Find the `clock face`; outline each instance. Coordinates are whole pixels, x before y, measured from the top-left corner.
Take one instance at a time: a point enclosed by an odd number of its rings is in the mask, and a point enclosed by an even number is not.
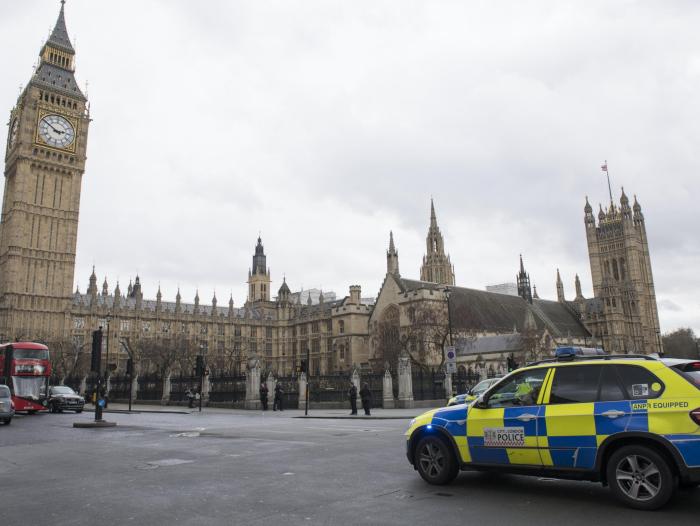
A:
[[[71,145],[75,138],[75,131],[72,125],[62,116],[53,114],[49,114],[42,117],[39,123],[39,134],[46,144],[58,148],[65,148]]]
[[[13,147],[15,143],[17,138],[18,132],[19,123],[18,118],[15,118],[12,123],[10,128],[9,141],[9,147],[11,148]]]

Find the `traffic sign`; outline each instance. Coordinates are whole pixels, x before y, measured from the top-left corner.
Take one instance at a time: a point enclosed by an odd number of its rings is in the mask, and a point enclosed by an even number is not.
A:
[[[455,374],[457,371],[457,367],[455,362],[446,362],[446,370],[448,374]]]
[[[445,361],[449,363],[450,362],[454,363],[456,360],[456,350],[454,346],[447,346],[445,350]]]

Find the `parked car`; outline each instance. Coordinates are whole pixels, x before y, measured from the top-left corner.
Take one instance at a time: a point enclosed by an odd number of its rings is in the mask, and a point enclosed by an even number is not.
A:
[[[49,396],[47,400],[49,411],[53,413],[59,413],[65,410],[75,411],[77,413],[81,413],[84,407],[85,399],[68,386],[61,385],[59,386],[53,386],[49,387]]]
[[[3,421],[6,425],[10,424],[15,413],[14,404],[12,401],[10,389],[5,385],[0,385],[0,421]]]
[[[471,402],[477,398],[503,377],[499,376],[498,377],[490,378],[483,380],[480,382],[466,393],[460,394],[453,397],[449,400],[447,405],[450,406]]]

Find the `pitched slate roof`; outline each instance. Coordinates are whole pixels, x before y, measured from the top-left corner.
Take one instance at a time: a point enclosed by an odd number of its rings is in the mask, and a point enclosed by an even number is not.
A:
[[[579,319],[575,311],[565,304],[548,300],[534,299],[532,305],[518,296],[461,287],[450,287],[450,311],[451,321],[454,328],[467,331],[509,333],[515,328],[518,332],[522,332],[528,308],[532,310],[537,328],[541,330],[545,328],[555,337],[565,337],[569,334],[573,337],[586,337],[590,335]],[[421,290],[443,291],[446,287],[435,283],[404,279],[394,276],[402,292]]]
[[[517,352],[522,350],[523,345],[520,333],[511,333],[505,334],[475,337],[471,338],[459,338],[456,343],[457,353],[458,356],[463,356],[507,352]]]
[[[87,100],[79,87],[72,72],[49,63],[42,61],[36,70],[29,84],[43,88],[61,92],[72,97],[82,100]]]
[[[57,47],[71,53],[75,52],[70,40],[66,26],[64,11],[64,4],[62,3],[58,17],[54,28],[47,42],[47,44]]]

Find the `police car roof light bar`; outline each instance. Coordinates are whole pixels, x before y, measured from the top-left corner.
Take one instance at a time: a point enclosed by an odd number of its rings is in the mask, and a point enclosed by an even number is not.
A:
[[[649,361],[656,361],[659,359],[649,355],[635,354],[614,354],[612,355],[575,356],[569,358],[568,355],[565,359],[557,358],[551,358],[533,362],[525,364],[528,367],[548,363],[557,363],[569,361],[605,360],[618,359],[641,359]]]

